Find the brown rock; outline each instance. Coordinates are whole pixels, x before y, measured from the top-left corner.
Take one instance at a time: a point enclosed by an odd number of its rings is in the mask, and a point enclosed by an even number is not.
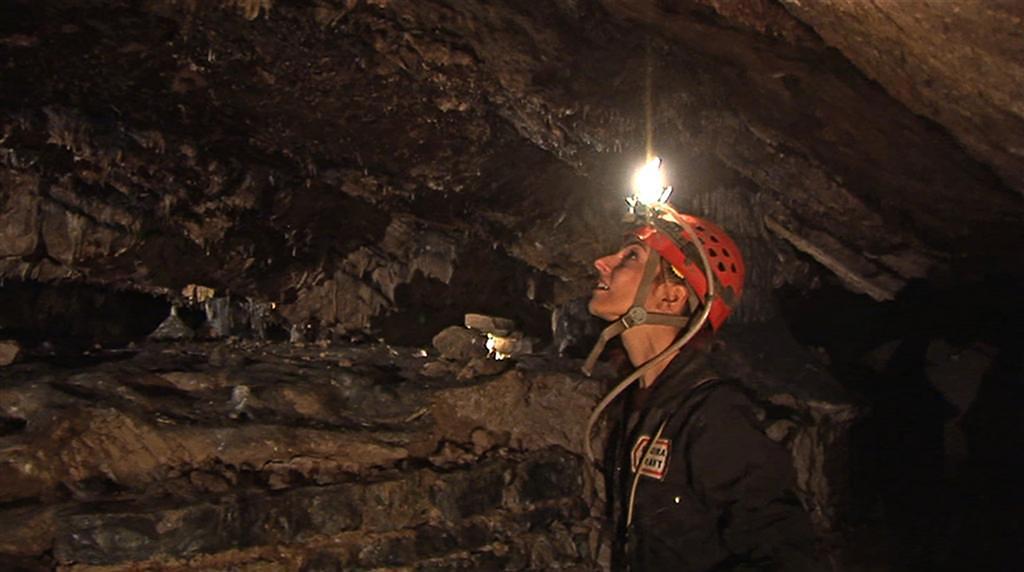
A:
[[[21,351],[21,347],[16,341],[10,340],[0,340],[0,366],[5,366],[14,363],[20,355]]]
[[[17,448],[9,448],[0,466],[0,502],[47,495],[59,482],[78,495],[90,496],[84,485],[95,479],[102,479],[129,489],[142,489],[160,482],[171,469],[220,465],[257,467],[268,475],[290,470],[326,481],[373,467],[387,466],[409,456],[406,450],[365,435],[281,426],[246,425],[235,427],[185,427],[151,424],[112,409],[100,410],[88,409],[65,413],[65,417],[47,430],[38,432]]]
[[[545,372],[539,373],[512,370],[488,382],[468,387],[449,389],[438,393],[434,400],[432,411],[440,438],[450,439],[459,442],[472,442],[474,433],[482,428],[494,434],[508,434],[511,446],[537,450],[554,444],[574,452],[581,452],[585,421],[602,394],[600,383],[575,374]]]
[[[477,357],[472,359],[458,372],[457,379],[461,381],[466,381],[481,376],[487,376],[500,374],[507,369],[509,365],[507,361],[501,361],[485,357]]]
[[[496,447],[507,446],[509,439],[509,433],[496,433],[483,428],[478,428],[473,430],[470,436],[474,453],[479,456]]]
[[[38,178],[6,171],[0,173],[0,186],[18,191],[0,194],[0,258],[8,257],[27,256],[36,250],[40,231],[40,223],[38,213],[39,206],[38,187]]]
[[[499,336],[507,336],[517,329],[515,321],[505,318],[474,313],[467,313],[464,318],[465,327],[474,329]]]
[[[342,331],[350,331],[368,327],[371,319],[388,307],[390,303],[381,294],[362,281],[339,270],[329,279],[321,279],[301,286],[298,290],[296,302],[280,307],[281,315],[294,325],[309,323],[314,320],[325,325],[335,325]]]
[[[975,155],[994,165],[1010,186],[1024,192],[1020,149],[1024,141],[1024,124],[1019,113],[1012,111],[1015,102],[1019,104],[1021,63],[1019,55],[1021,17],[1018,3],[979,3],[984,9],[959,8],[941,3],[894,3],[882,6],[869,5],[855,0],[831,0],[816,2],[783,0],[785,8],[810,26],[827,42],[842,52],[869,77],[914,111],[932,119],[946,127]]]
[[[7,556],[28,556],[41,554],[52,546],[57,522],[56,517],[57,507],[53,506],[46,507],[21,507],[0,511],[0,554]]]
[[[486,345],[487,340],[486,336],[474,330],[460,326],[451,326],[438,333],[432,340],[433,346],[446,358],[458,361],[467,361],[477,357],[486,357],[489,351]]]
[[[431,361],[424,364],[420,371],[420,375],[429,378],[439,378],[457,374],[459,369],[455,363],[444,361]]]

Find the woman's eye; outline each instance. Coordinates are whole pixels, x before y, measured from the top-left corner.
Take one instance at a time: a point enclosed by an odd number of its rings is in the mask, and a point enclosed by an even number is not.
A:
[[[639,253],[635,250],[630,249],[632,250],[627,251],[626,255],[626,259],[631,260],[637,260],[639,257]]]

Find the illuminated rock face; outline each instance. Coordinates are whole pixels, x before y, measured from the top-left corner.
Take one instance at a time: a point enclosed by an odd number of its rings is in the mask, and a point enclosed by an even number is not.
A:
[[[1,48],[7,65],[2,96],[3,116],[0,276],[49,282],[60,278],[174,295],[190,282],[278,304],[289,325],[317,321],[328,330],[355,331],[401,309],[410,280],[450,286],[467,248],[484,244],[561,284],[585,277],[586,262],[617,236],[610,227],[621,208],[620,196],[645,149],[645,102],[649,100],[652,133],[680,206],[710,213],[787,264],[807,254],[850,288],[881,300],[894,298],[907,282],[950,267],[987,263],[1019,240],[1021,141],[1014,42],[997,40],[1015,16],[1007,6],[977,11],[936,6],[920,10],[897,3],[870,14],[853,2],[772,4],[765,2],[622,3],[610,0],[526,7],[513,3],[342,3],[300,7],[270,2],[240,11],[238,2],[150,2],[145,6],[14,3]],[[558,304],[585,288],[545,287],[532,301]]]
[[[48,552],[56,564],[125,564],[177,559],[182,567],[251,566],[264,561],[290,570],[321,558],[345,567],[436,566],[560,567],[593,563],[589,546],[597,527],[589,512],[596,493],[578,455],[583,426],[563,420],[584,418],[599,396],[600,383],[558,371],[513,372],[477,378],[470,386],[453,376],[422,378],[418,372],[429,359],[419,353],[373,345],[298,348],[291,344],[237,344],[150,345],[126,360],[98,354],[72,371],[38,364],[10,365],[0,392],[5,451],[0,467],[1,550],[5,557],[39,561]]]
[[[471,312],[512,318],[537,351],[581,357],[600,328],[583,311],[593,257],[617,246],[623,195],[651,132],[679,207],[716,220],[738,240],[748,264],[745,299],[728,324],[740,373],[801,418],[801,430],[786,429],[806,489],[822,500],[821,523],[842,528],[844,509],[884,560],[925,568],[952,561],[983,569],[969,545],[935,523],[952,522],[991,546],[991,568],[1000,569],[1008,489],[1019,471],[1004,463],[1020,449],[1019,335],[1024,172],[1020,10],[1011,2],[724,1],[316,1],[8,1],[0,5],[0,422],[0,522],[0,552],[31,566],[202,557],[202,566],[377,567],[432,563],[439,567],[541,568],[590,562],[594,529],[584,505],[593,500],[577,451],[585,414],[600,392],[549,359],[459,362],[394,354],[382,343],[428,350],[433,337]],[[842,483],[847,448],[851,451],[850,496]],[[154,335],[183,345],[159,346],[145,340]]]
[[[323,558],[344,567],[421,566],[494,566],[501,568],[597,567],[603,561],[596,543],[603,495],[599,476],[580,459],[586,418],[602,394],[604,384],[574,372],[577,361],[538,356],[468,378],[456,366],[438,376],[423,373],[441,355],[374,344],[298,346],[292,343],[224,342],[147,344],[133,351],[93,352],[71,368],[33,362],[8,366],[0,392],[4,455],[0,463],[0,551],[9,558],[38,564],[152,566],[172,560],[182,567],[249,566],[268,561],[279,567],[298,568]],[[752,378],[761,393],[795,415],[771,433],[792,450],[802,492],[823,531],[836,525],[836,509],[844,499],[841,458],[823,449],[843,442],[855,410],[819,371],[779,385],[776,372]],[[819,386],[808,390],[810,375]]]

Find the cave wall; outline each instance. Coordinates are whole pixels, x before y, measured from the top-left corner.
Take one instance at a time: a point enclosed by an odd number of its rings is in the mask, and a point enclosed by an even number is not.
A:
[[[580,298],[590,290],[590,259],[618,242],[623,189],[649,134],[666,163],[679,207],[713,218],[735,235],[749,262],[745,299],[727,330],[737,369],[769,398],[797,409],[807,428],[794,450],[805,466],[837,462],[850,446],[855,467],[846,477],[805,471],[804,488],[824,499],[818,524],[839,526],[844,510],[873,532],[859,546],[878,545],[877,497],[897,521],[894,550],[871,561],[973,559],[971,543],[1009,552],[1012,525],[994,515],[1020,471],[1005,459],[1019,442],[1020,264],[1022,189],[1019,10],[1014,3],[778,2],[559,0],[555,2],[182,0],[0,2],[0,358],[6,521],[27,523],[8,532],[1,551],[30,566],[147,562],[211,567],[457,566],[532,567],[593,564],[594,531],[574,432],[597,391],[556,358],[541,367],[445,364],[428,345],[435,333],[477,311],[513,318],[538,351],[579,357],[596,329],[580,315]],[[453,429],[434,417],[441,395],[458,395],[458,410],[497,384],[516,396],[505,404],[532,424],[487,418]],[[566,425],[552,426],[532,409],[548,392],[571,403]],[[939,514],[921,510],[932,496],[959,499],[981,489],[991,491]],[[501,498],[468,486],[479,478],[503,481]],[[320,502],[338,519],[306,521],[294,508],[315,514]],[[217,443],[239,443],[241,458],[211,452]],[[175,531],[211,521],[207,539]],[[400,489],[390,509],[374,506],[378,495]],[[961,527],[918,534],[924,520]],[[427,515],[396,506],[433,499]],[[130,445],[140,434],[153,443],[150,457]],[[157,337],[178,338],[167,347],[146,339],[163,322]],[[375,461],[346,465],[372,448]]]
[[[0,553],[8,564],[30,568],[107,566],[111,569],[293,569],[314,570],[414,566],[419,569],[592,567],[597,530],[590,512],[595,488],[578,455],[584,425],[562,423],[563,416],[582,419],[597,400],[600,384],[551,367],[531,370],[507,364],[476,373],[453,361],[426,357],[425,352],[372,346],[239,343],[217,345],[184,343],[152,346],[130,354],[83,359],[73,367],[27,363],[7,367],[0,395],[4,455],[0,464]]]
[[[496,260],[520,261],[553,279],[543,306],[580,294],[588,260],[614,239],[620,189],[645,146],[644,86],[650,84],[654,145],[666,158],[684,207],[705,196],[747,212],[724,221],[771,234],[752,242],[772,245],[770,255],[794,268],[806,254],[854,290],[891,301],[908,281],[962,266],[979,267],[1016,245],[1022,200],[989,166],[964,153],[956,129],[923,119],[883,82],[877,85],[798,19],[774,4],[737,14],[700,3],[552,3],[542,6],[463,3],[190,3],[24,3],[7,1],[3,47],[8,67],[3,91],[4,177],[2,276],[42,281],[69,280],[141,290],[176,298],[188,283],[281,304],[290,323],[303,320],[313,310],[338,331],[356,330],[397,309],[394,290],[417,274],[444,283],[450,270],[422,268],[424,256],[457,259],[467,245],[493,246]],[[342,319],[316,301],[335,286],[359,291]],[[396,248],[403,232],[435,238]],[[784,279],[800,285],[803,274],[787,272]]]

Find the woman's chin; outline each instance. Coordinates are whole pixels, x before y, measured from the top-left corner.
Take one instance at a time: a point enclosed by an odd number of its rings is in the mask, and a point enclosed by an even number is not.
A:
[[[618,319],[619,315],[609,311],[607,308],[602,308],[601,304],[592,299],[588,304],[588,310],[590,314],[594,316],[610,322]]]

